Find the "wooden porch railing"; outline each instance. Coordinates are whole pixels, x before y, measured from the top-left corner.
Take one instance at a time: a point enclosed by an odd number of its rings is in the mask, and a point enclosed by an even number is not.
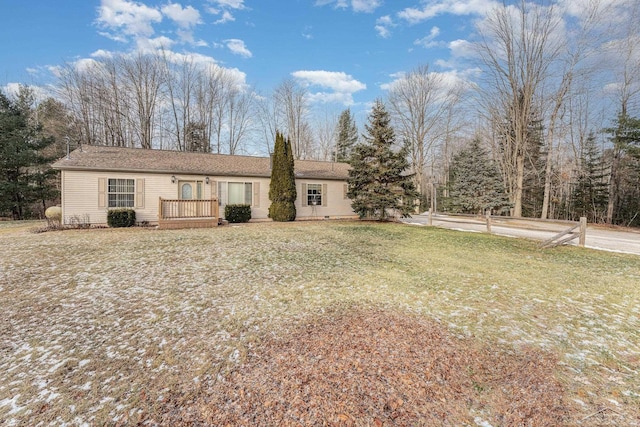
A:
[[[219,207],[217,199],[188,200],[168,199],[159,198],[159,220],[187,219],[206,218],[219,218]]]

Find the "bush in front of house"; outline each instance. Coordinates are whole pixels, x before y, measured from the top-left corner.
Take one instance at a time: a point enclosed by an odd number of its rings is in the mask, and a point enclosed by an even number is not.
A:
[[[110,227],[131,227],[135,225],[136,219],[136,215],[134,209],[113,209],[108,211],[107,218],[107,222]]]
[[[251,218],[251,210],[250,205],[246,204],[231,204],[225,206],[225,219],[230,223],[239,223],[248,222]]]

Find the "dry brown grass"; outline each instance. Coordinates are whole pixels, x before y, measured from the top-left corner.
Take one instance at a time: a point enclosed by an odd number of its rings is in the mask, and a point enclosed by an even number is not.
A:
[[[193,395],[170,395],[161,408],[160,415],[149,414],[151,421],[174,426],[206,425],[261,426],[336,425],[353,426],[476,425],[480,424],[550,426],[565,425],[572,416],[563,388],[555,376],[557,361],[553,356],[531,348],[510,351],[504,348],[480,344],[477,340],[454,337],[438,323],[412,315],[385,311],[356,309],[345,313],[334,313],[310,320],[287,336],[268,340],[255,349],[244,364],[192,400]]]
[[[160,231],[149,229],[75,230],[34,234],[23,226],[0,227],[0,273],[0,425],[134,425],[145,420],[176,422],[249,417],[264,400],[274,421],[293,411],[331,423],[413,424],[451,404],[450,424],[492,422],[494,426],[510,424],[504,418],[565,421],[569,425],[640,425],[640,257],[570,248],[542,251],[528,241],[388,224],[324,222],[285,224],[253,224],[209,230]],[[278,400],[272,396],[292,396],[303,379],[318,389],[307,389],[316,407],[302,397]],[[345,395],[325,393],[340,379],[345,381]],[[211,402],[228,402],[228,410],[216,413]],[[386,368],[384,379],[369,369],[372,365]],[[540,391],[563,398],[555,406]],[[441,395],[447,402],[421,398]],[[441,375],[447,382],[428,381]],[[402,382],[405,374],[415,389]],[[244,400],[233,397],[244,389]]]

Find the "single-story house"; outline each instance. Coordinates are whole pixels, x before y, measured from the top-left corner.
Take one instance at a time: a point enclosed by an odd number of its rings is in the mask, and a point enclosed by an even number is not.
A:
[[[268,197],[272,161],[267,157],[244,156],[86,145],[73,151],[66,157],[55,162],[52,167],[61,171],[61,198],[63,224],[78,222],[93,224],[107,224],[107,210],[117,208],[133,208],[136,213],[136,221],[140,223],[159,224],[162,228],[215,226],[223,215],[226,204],[250,204],[253,220],[267,220],[270,201]],[[349,165],[344,163],[303,160],[296,160],[294,166],[297,190],[296,209],[298,219],[356,218],[346,193]]]

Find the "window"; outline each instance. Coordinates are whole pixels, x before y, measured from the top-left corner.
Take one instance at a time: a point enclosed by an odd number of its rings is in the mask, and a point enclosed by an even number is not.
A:
[[[307,184],[307,206],[322,206],[322,184]]]
[[[183,200],[191,200],[195,199],[200,200],[202,199],[203,189],[203,181],[179,181],[179,198]]]
[[[232,204],[243,204],[252,205],[253,191],[253,186],[251,182],[218,182],[219,189],[218,187],[219,200],[221,205]]]
[[[135,201],[135,188],[134,179],[108,179],[108,208],[133,208]]]
[[[189,200],[193,199],[193,192],[192,187],[190,183],[183,183],[181,189],[181,199],[184,200]]]

